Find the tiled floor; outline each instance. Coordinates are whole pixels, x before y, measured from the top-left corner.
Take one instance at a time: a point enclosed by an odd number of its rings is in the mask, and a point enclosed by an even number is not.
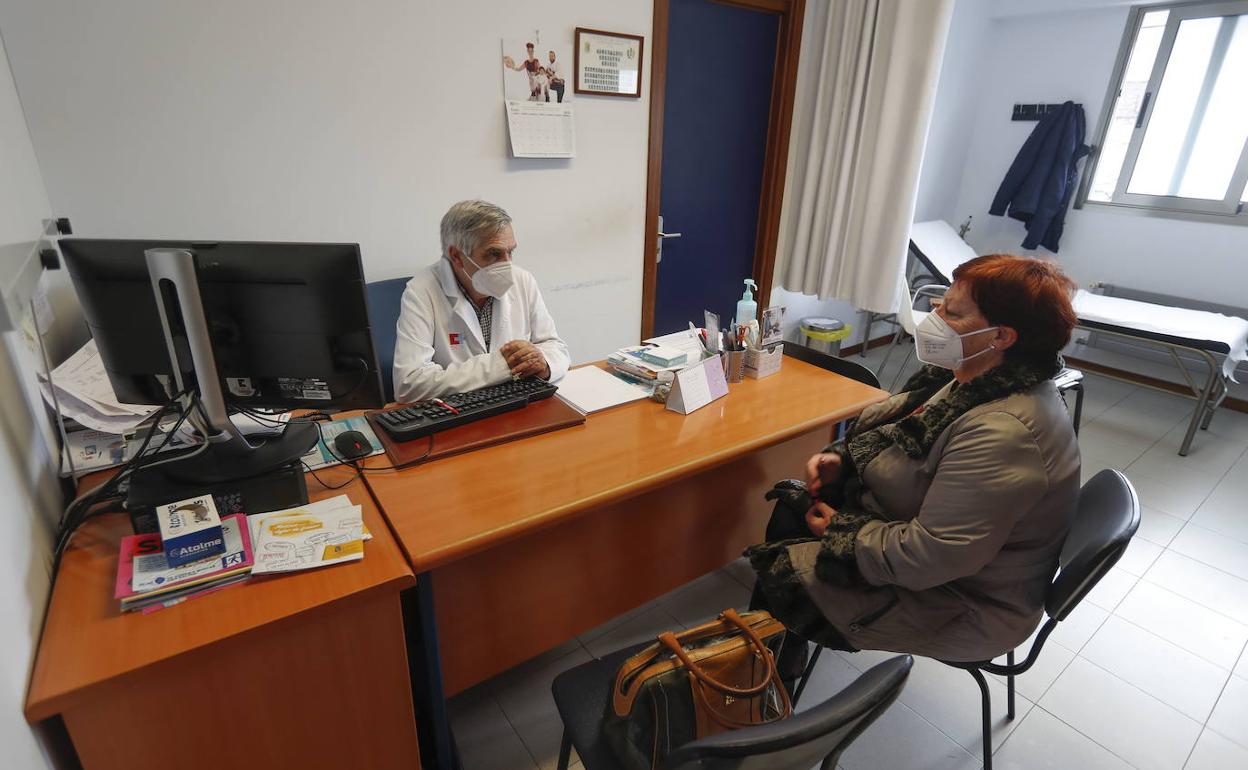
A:
[[[1137,487],[1145,510],[1139,534],[1120,563],[1051,637],[1036,667],[1018,680],[1017,717],[1011,722],[1004,720],[1004,683],[993,681],[995,766],[999,768],[1140,768],[1210,770],[1248,768],[1248,460],[1248,415],[1220,410],[1208,431],[1199,434],[1187,459],[1175,454],[1192,402],[1102,377],[1088,376],[1081,437],[1085,480],[1105,466],[1123,469]],[[467,770],[555,768],[562,727],[549,694],[555,674],[599,654],[654,637],[659,631],[696,625],[728,606],[744,606],[752,579],[749,566],[737,561],[452,699],[452,720]],[[898,703],[852,745],[840,762],[845,770],[980,767],[979,692],[969,675],[920,658]],[[805,707],[832,696],[885,653],[825,654],[803,699]],[[887,387],[906,349],[898,348],[881,379]],[[877,349],[866,360],[874,367],[883,355]]]

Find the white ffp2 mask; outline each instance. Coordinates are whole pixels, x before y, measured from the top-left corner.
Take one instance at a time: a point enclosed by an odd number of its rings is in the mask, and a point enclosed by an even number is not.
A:
[[[497,299],[502,297],[514,284],[511,260],[502,260],[483,268],[474,262],[469,257],[465,256],[465,260],[478,269],[471,277],[472,288],[480,293]]]
[[[921,362],[952,370],[964,362],[995,349],[993,345],[970,356],[964,356],[963,338],[997,329],[995,326],[958,335],[937,312],[932,312],[916,327],[915,336],[916,356]]]

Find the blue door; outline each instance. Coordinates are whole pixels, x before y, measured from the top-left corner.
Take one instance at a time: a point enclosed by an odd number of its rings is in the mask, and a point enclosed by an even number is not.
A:
[[[718,312],[725,324],[732,318],[746,278],[760,278],[752,275],[777,43],[779,15],[702,0],[670,0],[660,195],[662,230],[682,237],[663,239],[657,277],[654,333],[661,334],[685,328],[690,321],[701,327],[704,309]]]

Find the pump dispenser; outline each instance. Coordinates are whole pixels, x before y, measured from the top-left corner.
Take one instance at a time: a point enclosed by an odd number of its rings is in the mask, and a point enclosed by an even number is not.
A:
[[[746,324],[757,319],[757,304],[753,297],[752,289],[757,290],[757,284],[751,279],[748,278],[743,281],[746,287],[741,300],[737,303],[735,320],[737,324]]]

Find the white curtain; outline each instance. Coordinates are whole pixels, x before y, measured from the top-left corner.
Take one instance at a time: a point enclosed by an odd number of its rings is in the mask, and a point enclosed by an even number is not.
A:
[[[890,313],[893,309],[915,207],[921,160],[954,0],[816,0],[808,4],[801,53],[784,207],[776,260],[776,282],[787,290],[848,301],[861,309]]]

